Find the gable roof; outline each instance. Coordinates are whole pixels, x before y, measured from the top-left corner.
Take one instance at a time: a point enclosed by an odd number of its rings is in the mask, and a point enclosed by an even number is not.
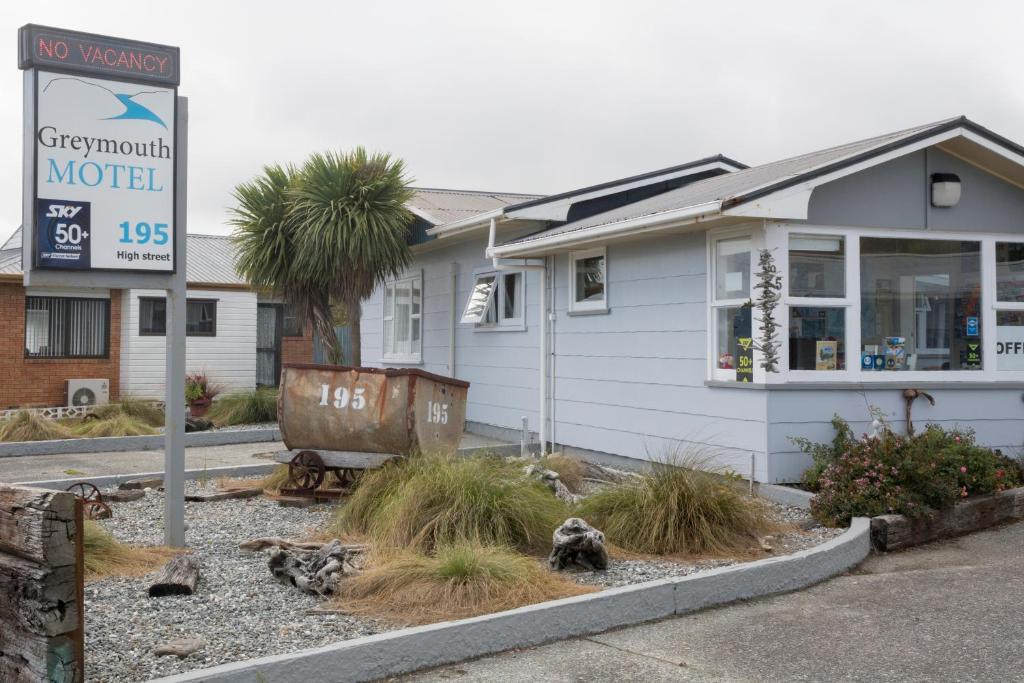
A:
[[[538,198],[539,195],[456,190],[431,188],[413,188],[414,196],[406,205],[413,213],[434,226],[438,226],[462,220],[483,213],[517,203]]]
[[[505,208],[506,215],[525,209],[562,200],[581,198],[588,195],[602,194],[605,189],[615,191],[624,186],[639,184],[664,177],[675,177],[703,166],[717,165],[724,170],[738,170],[748,168],[748,166],[723,155],[719,154],[674,166],[588,186],[556,194],[545,196],[511,205]]]
[[[496,249],[510,248],[559,237],[570,242],[574,233],[652,218],[662,215],[698,219],[716,214],[752,201],[808,182],[958,129],[968,131],[1024,158],[1024,148],[961,116],[845,144],[705,179],[656,196],[582,219],[550,228],[515,239]]]
[[[247,286],[247,282],[235,272],[235,250],[228,236],[196,234],[187,234],[187,283],[192,284]],[[20,226],[0,249],[0,275],[21,275],[21,237],[22,231]]]

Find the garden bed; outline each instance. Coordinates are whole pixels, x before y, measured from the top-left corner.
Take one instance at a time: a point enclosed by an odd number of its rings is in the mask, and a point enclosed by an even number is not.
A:
[[[310,614],[322,600],[275,581],[266,567],[267,554],[239,551],[237,543],[260,536],[306,537],[324,527],[331,513],[331,507],[282,508],[269,498],[185,504],[189,544],[202,562],[200,583],[194,596],[150,599],[144,594],[152,577],[102,579],[86,585],[87,674],[90,681],[137,681],[249,658],[286,653],[399,628],[405,625],[340,614]],[[771,549],[754,552],[749,557],[678,561],[662,557],[619,559],[614,553],[608,570],[601,572],[570,572],[566,575],[580,582],[603,587],[635,585],[657,579],[688,576],[711,569],[809,548],[838,536],[843,531],[816,526],[803,510],[768,504],[771,517],[792,527],[764,540]],[[152,546],[161,542],[162,493],[152,491],[139,501],[114,504],[114,518],[102,522],[119,540]],[[203,649],[185,659],[154,656],[152,649],[172,639],[198,638],[206,642]],[[188,492],[199,487],[189,482]]]

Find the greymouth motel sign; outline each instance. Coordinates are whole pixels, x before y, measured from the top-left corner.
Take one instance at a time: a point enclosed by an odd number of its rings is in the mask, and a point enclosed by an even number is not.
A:
[[[18,30],[19,68],[24,71],[23,245],[22,258],[25,286],[35,292],[53,288],[165,289],[167,297],[165,475],[165,543],[183,547],[185,316],[185,186],[187,147],[187,99],[179,97],[180,67],[179,48],[29,24]]]

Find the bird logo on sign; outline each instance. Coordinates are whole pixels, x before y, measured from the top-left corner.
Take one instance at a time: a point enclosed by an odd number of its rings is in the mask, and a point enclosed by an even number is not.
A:
[[[118,93],[102,85],[81,79],[69,77],[61,77],[50,80],[42,91],[46,92],[56,81],[69,80],[75,81],[101,89],[111,94],[124,107],[124,111],[114,116],[107,117],[101,120],[141,120],[154,122],[166,129],[167,125],[157,114],[147,107],[134,100],[135,97],[146,94],[158,94],[162,91],[142,91],[131,94],[123,93]]]

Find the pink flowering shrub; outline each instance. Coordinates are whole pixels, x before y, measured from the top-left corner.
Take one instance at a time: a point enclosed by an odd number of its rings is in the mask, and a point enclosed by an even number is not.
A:
[[[805,440],[797,441],[801,448],[812,455],[815,465],[805,474],[804,482],[818,494],[812,502],[812,514],[826,525],[846,525],[852,516],[873,516],[897,512],[912,517],[925,515],[931,511],[950,507],[958,501],[969,496],[990,493],[1021,485],[1022,473],[1017,463],[998,452],[976,445],[972,431],[946,430],[936,425],[927,425],[923,431],[912,437],[897,435],[886,427],[875,439],[864,436],[856,438],[846,422],[837,417],[832,421],[838,433],[831,444],[814,444]]]

